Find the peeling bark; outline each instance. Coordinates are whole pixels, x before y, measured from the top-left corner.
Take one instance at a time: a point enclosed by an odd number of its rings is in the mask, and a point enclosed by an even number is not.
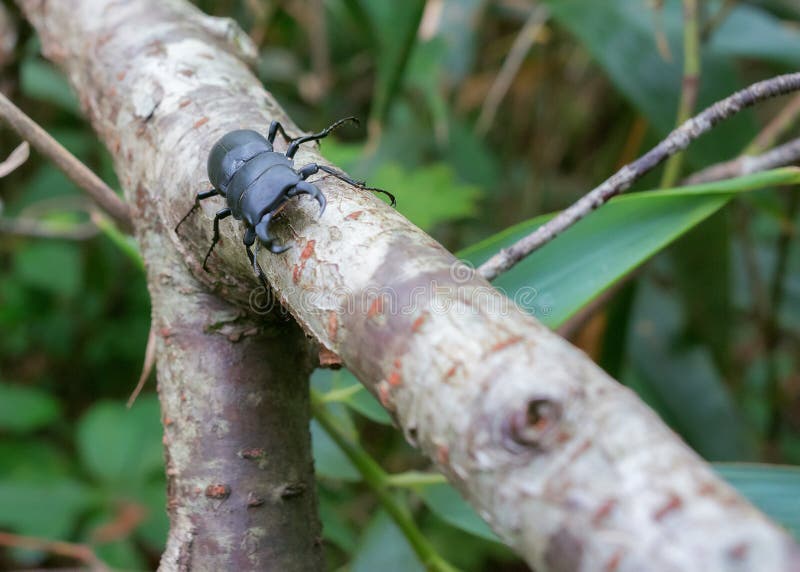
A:
[[[317,182],[329,200],[323,219],[316,220],[316,206],[305,198],[291,203],[274,224],[279,241],[293,241],[296,247],[281,256],[262,253],[259,259],[278,298],[307,333],[342,360],[394,416],[410,442],[420,447],[462,492],[501,537],[535,569],[543,571],[737,570],[786,571],[800,568],[800,553],[791,538],[742,499],[628,390],[611,379],[587,357],[518,308],[429,237],[375,197],[327,179]],[[228,302],[246,304],[256,284],[242,247],[240,224],[222,224],[223,242],[211,259],[209,275],[199,268],[211,235],[210,215],[223,205],[208,200],[177,237],[169,231],[191,205],[195,191],[207,188],[204,160],[214,140],[235,127],[265,129],[270,119],[280,119],[292,134],[298,132],[238,57],[248,47],[244,36],[179,0],[123,2],[107,0],[19,0],[43,39],[44,52],[66,71],[91,121],[110,149],[134,210],[138,236],[147,259],[156,315],[175,336],[162,339],[159,349],[160,383],[166,411],[181,412],[181,387],[188,402],[204,401],[221,424],[233,424],[235,414],[220,382],[224,376],[229,391],[251,382],[245,372],[269,370],[277,352],[295,361],[292,330],[286,326],[273,338],[274,326],[235,345],[200,330],[234,307],[202,293],[196,280]],[[249,497],[224,476],[228,466],[215,451],[196,448],[196,454],[216,456],[220,463],[206,469],[170,458],[175,484],[186,482],[197,497],[183,496],[187,509],[203,503],[233,506]],[[164,569],[203,568],[209,555],[196,549],[196,530],[176,512]],[[323,160],[312,147],[298,153],[297,164]],[[199,346],[226,357],[207,365]],[[178,423],[166,439],[190,439]],[[262,430],[254,425],[241,425],[241,436]],[[250,329],[249,317],[231,327]],[[275,404],[265,418],[281,415]]]

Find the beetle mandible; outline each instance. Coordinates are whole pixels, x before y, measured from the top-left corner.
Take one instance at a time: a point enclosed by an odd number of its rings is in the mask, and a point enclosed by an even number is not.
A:
[[[294,166],[294,156],[302,143],[320,140],[347,121],[359,122],[355,117],[347,117],[336,122],[320,132],[291,139],[278,121],[272,121],[266,138],[255,130],[235,130],[226,134],[214,144],[208,157],[207,170],[212,189],[197,193],[193,206],[177,224],[174,232],[199,206],[200,201],[219,195],[225,197],[228,206],[218,211],[214,217],[212,242],[204,259],[203,269],[207,271],[207,261],[220,238],[219,221],[232,215],[237,220],[243,220],[246,228],[243,241],[250,263],[262,282],[265,276],[256,259],[259,244],[263,244],[273,253],[282,253],[291,247],[277,243],[269,231],[269,225],[276,212],[288,199],[306,193],[319,202],[321,217],[326,207],[325,195],[306,178],[321,171],[359,188],[386,194],[395,206],[395,198],[390,192],[368,186],[333,168],[315,163],[308,164],[297,170]],[[286,153],[274,152],[273,145],[278,132],[288,142]],[[256,253],[251,249],[255,243]]]

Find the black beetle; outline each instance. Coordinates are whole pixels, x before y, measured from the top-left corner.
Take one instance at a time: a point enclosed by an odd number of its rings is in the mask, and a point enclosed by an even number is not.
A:
[[[301,144],[322,139],[339,126],[348,121],[359,122],[355,117],[348,117],[334,123],[320,132],[292,139],[288,136],[279,122],[272,120],[267,138],[254,130],[237,130],[229,132],[214,144],[209,155],[207,165],[208,176],[213,188],[197,193],[194,205],[176,225],[175,232],[198,206],[200,201],[218,195],[225,196],[228,206],[216,212],[213,224],[213,238],[202,267],[207,271],[207,262],[220,237],[219,230],[219,221],[232,215],[235,219],[245,221],[246,229],[243,240],[249,260],[258,276],[264,281],[264,275],[251,248],[255,242],[257,254],[259,243],[263,243],[272,253],[281,253],[288,249],[289,245],[276,244],[269,232],[269,224],[276,211],[290,198],[303,194],[311,195],[320,204],[320,217],[325,210],[326,200],[321,191],[306,179],[317,172],[322,171],[361,189],[384,193],[389,197],[393,207],[396,201],[392,194],[381,189],[369,187],[330,167],[312,163],[295,170],[293,159]],[[289,145],[284,155],[273,150],[274,141],[279,131]]]

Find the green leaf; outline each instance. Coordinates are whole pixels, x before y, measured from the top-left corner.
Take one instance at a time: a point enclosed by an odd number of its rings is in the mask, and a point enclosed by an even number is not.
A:
[[[425,0],[412,0],[400,3],[388,2],[381,0],[368,0],[362,5],[370,15],[378,42],[375,90],[370,120],[382,123],[385,118],[393,98],[399,93],[409,59],[416,43],[418,30],[425,4]]]
[[[351,572],[424,572],[424,568],[404,536],[392,520],[381,510],[373,518],[367,528],[350,567]]]
[[[744,417],[712,358],[709,350],[699,344],[689,344],[682,338],[687,320],[676,297],[650,280],[640,280],[628,338],[629,367],[623,372],[622,381],[637,392],[649,405],[700,454],[706,459],[720,461],[747,460],[755,458],[755,438],[751,427],[744,423]]]
[[[42,202],[57,198],[76,197],[81,196],[81,190],[60,171],[50,163],[40,163],[33,174],[27,180],[23,187],[23,192],[13,198],[4,213],[10,216],[18,215],[25,209],[32,206],[39,207]],[[73,204],[81,200],[76,198]],[[50,201],[51,205],[56,201]]]
[[[739,4],[727,17],[711,39],[710,46],[716,53],[732,56],[759,59],[785,65],[792,68],[800,67],[800,32],[788,22],[784,22],[761,9],[747,4]]]
[[[117,570],[134,571],[143,571],[148,569],[142,553],[136,546],[132,540],[128,538],[124,538],[108,543],[100,544],[95,547],[95,551],[98,557],[105,563]]]
[[[323,527],[323,536],[337,546],[346,553],[350,554],[355,550],[357,543],[357,535],[354,529],[342,514],[342,501],[336,498],[324,488],[318,488],[319,512]]]
[[[20,534],[43,537],[54,540],[68,538],[76,525],[78,519],[95,504],[97,500],[93,493],[83,484],[63,478],[46,482],[32,482],[27,479],[0,479],[0,527],[7,527]]]
[[[163,470],[162,435],[159,405],[156,397],[148,395],[139,398],[131,409],[127,409],[123,403],[108,401],[97,403],[84,415],[79,424],[77,439],[79,452],[84,465],[94,476],[102,481],[116,485],[142,482]]]
[[[781,466],[761,464],[714,464],[714,469],[727,481],[756,506],[774,520],[786,527],[796,538],[800,539],[800,467]]]
[[[731,297],[731,250],[727,209],[715,214],[677,241],[671,252],[675,280],[681,294],[682,304],[687,313],[686,329],[696,340],[701,341],[709,347],[716,363],[722,373],[729,374],[733,311]]]
[[[800,170],[792,167],[770,171],[726,181],[671,190],[634,193],[616,198],[572,227],[499,277],[494,284],[526,310],[551,327],[558,327],[583,306],[653,255],[718,210],[736,194],[768,187],[795,184],[800,181]],[[460,257],[478,266],[496,252],[528,234],[548,220],[548,215],[524,222],[485,240],[459,253]]]
[[[31,287],[39,288],[66,297],[74,297],[79,293],[83,280],[83,264],[80,250],[77,245],[59,241],[50,241],[44,242],[38,241],[27,244],[15,251],[15,258],[14,271],[19,280]]]
[[[477,45],[480,40],[480,25],[488,3],[487,0],[442,0],[441,16],[437,30],[437,38],[441,39],[446,46],[446,50],[442,59],[438,63],[441,70],[445,71],[448,80],[454,84],[459,84],[472,68]]]
[[[132,492],[132,496],[148,510],[147,518],[136,528],[136,535],[143,540],[153,550],[159,553],[164,550],[169,529],[169,521],[166,509],[167,498],[166,493],[166,482],[163,476],[153,482],[145,484],[140,488]]]
[[[375,422],[386,425],[392,425],[392,419],[369,391],[346,369],[336,371],[327,370],[323,373],[315,372],[315,378],[324,377],[329,377],[328,388],[321,397],[327,401],[330,394],[335,397],[338,393],[344,397],[335,401],[343,403],[355,411]],[[317,389],[321,389],[318,385],[314,385]]]
[[[347,457],[319,424],[316,420],[312,420],[311,425],[312,445],[315,470],[318,475],[325,477],[347,481],[361,481],[360,474]]]
[[[21,433],[33,431],[46,426],[57,420],[60,416],[59,403],[47,393],[36,388],[0,383],[0,430],[7,430]]]
[[[146,570],[147,568],[141,551],[136,548],[132,538],[125,536],[109,542],[97,542],[94,536],[97,530],[119,519],[118,509],[109,505],[101,511],[92,515],[82,526],[80,537],[83,543],[91,545],[100,560],[117,570],[133,571]]]
[[[63,448],[59,449],[42,440],[37,440],[33,438],[22,438],[18,437],[13,440],[0,441],[0,474],[5,479],[32,482],[46,482],[65,475],[69,472],[70,466],[66,453]],[[0,413],[0,418],[5,414]]]
[[[458,182],[452,168],[444,163],[438,163],[411,170],[406,169],[395,163],[387,163],[375,171],[370,180],[370,185],[391,190],[396,195],[398,203],[397,207],[400,212],[420,228],[429,230],[439,223],[446,221],[467,218],[478,214],[477,202],[481,194],[479,187]]]
[[[80,107],[77,99],[63,75],[58,72],[52,65],[38,58],[25,58],[20,67],[20,85],[22,93],[29,98],[47,102],[76,115],[80,115]]]
[[[444,521],[464,531],[484,539],[500,542],[488,525],[463,498],[460,493],[449,484],[442,483],[422,487],[419,492],[420,496],[431,511]]]

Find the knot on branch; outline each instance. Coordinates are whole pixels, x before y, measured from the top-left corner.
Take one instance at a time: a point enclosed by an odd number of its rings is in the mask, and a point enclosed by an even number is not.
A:
[[[543,459],[554,453],[571,439],[574,433],[564,408],[565,396],[549,394],[544,391],[538,391],[521,399],[510,399],[510,395],[497,395],[485,394],[480,404],[481,411],[475,418],[468,439],[468,455],[482,469],[503,470],[528,464],[539,457]]]
[[[553,436],[557,433],[556,429],[562,417],[563,408],[560,403],[549,398],[543,397],[529,399],[526,406],[511,412],[506,418],[503,430],[503,443],[506,449],[514,452],[521,447],[529,447],[541,450],[549,448],[553,441]]]

